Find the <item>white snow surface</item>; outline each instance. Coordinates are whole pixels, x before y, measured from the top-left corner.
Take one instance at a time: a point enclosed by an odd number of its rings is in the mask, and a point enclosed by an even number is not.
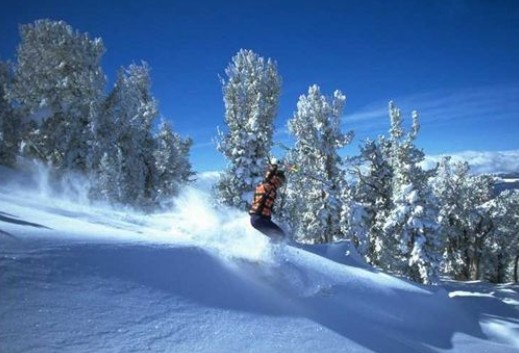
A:
[[[439,286],[421,286],[372,269],[354,254],[348,242],[330,245],[273,244],[251,228],[245,213],[213,206],[209,194],[201,189],[187,189],[177,200],[175,209],[168,213],[148,215],[73,202],[46,190],[32,177],[1,168],[0,173],[0,352],[299,352],[395,352],[519,352],[519,294],[517,285],[493,285],[481,282],[463,283],[448,281]]]

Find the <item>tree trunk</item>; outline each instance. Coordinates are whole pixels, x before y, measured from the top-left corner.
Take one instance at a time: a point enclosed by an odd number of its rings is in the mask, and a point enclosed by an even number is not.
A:
[[[474,258],[471,264],[472,266],[471,271],[472,271],[471,275],[473,275],[473,280],[479,280],[481,276],[481,257],[483,252],[484,246],[484,240],[494,229],[494,225],[491,221],[489,224],[485,224],[483,218],[481,218],[475,230],[476,235],[474,247]]]
[[[469,271],[468,280],[473,281],[478,280],[479,273],[478,269],[479,265],[479,260],[476,254],[475,256],[471,257],[469,265]]]
[[[516,255],[514,267],[514,282],[517,283],[519,282],[518,279],[519,260],[519,254],[517,255]]]
[[[497,255],[497,259],[496,278],[496,283],[504,283],[506,278],[506,264],[504,261],[502,253]]]
[[[481,278],[481,259],[483,248],[483,241],[484,237],[482,236],[480,237],[476,237],[475,250],[473,255],[474,255],[472,263],[471,273],[472,277],[472,280],[480,280]]]

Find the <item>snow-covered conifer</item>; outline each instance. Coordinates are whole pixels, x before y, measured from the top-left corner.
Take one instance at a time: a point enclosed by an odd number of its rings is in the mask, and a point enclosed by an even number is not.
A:
[[[112,180],[112,186],[117,195],[114,201],[124,204],[142,207],[147,206],[155,199],[156,177],[154,152],[155,143],[152,133],[152,123],[158,114],[156,101],[150,93],[151,83],[148,64],[144,63],[140,65],[131,64],[128,68],[119,71],[115,86],[108,99],[101,115],[111,117],[113,123],[106,119],[98,121],[98,125],[94,132],[98,140],[96,155],[103,156],[108,152],[108,157],[101,157],[105,162],[105,167],[100,169],[101,175],[96,176],[100,181],[107,178],[101,174],[106,173],[110,175],[117,173],[116,177]],[[108,135],[104,128],[106,123],[113,128]],[[118,164],[108,168],[107,160]],[[100,191],[101,193],[114,195],[113,192]]]
[[[458,277],[461,275],[465,260],[464,251],[464,233],[467,229],[468,225],[469,213],[466,202],[468,181],[469,176],[469,166],[467,162],[453,164],[450,157],[445,157],[440,162],[438,166],[437,173],[431,184],[438,201],[439,209],[438,219],[442,236],[445,241],[443,270],[448,274]]]
[[[11,106],[5,97],[5,92],[7,88],[11,83],[11,78],[7,64],[0,61],[0,164],[11,166],[15,165],[16,155],[18,150],[20,130],[19,117],[16,111]]]
[[[90,132],[90,125],[101,97],[105,79],[100,66],[100,61],[105,49],[100,39],[90,39],[87,34],[81,34],[62,21],[39,20],[32,24],[20,26],[21,42],[17,51],[17,62],[15,68],[14,81],[7,93],[8,97],[24,110],[24,115],[31,119],[30,130],[23,136],[26,153],[48,161],[58,168],[85,171],[88,166],[89,143],[92,139]]]
[[[359,255],[364,257],[370,262],[373,256],[370,256],[370,244],[369,233],[367,225],[370,217],[368,205],[355,198],[356,194],[356,185],[342,189],[341,199],[342,203],[341,212],[341,230],[345,238],[350,239],[355,247]]]
[[[345,222],[343,222],[344,231],[349,238],[357,239],[359,253],[365,257],[370,264],[379,265],[379,258],[383,249],[381,245],[383,241],[383,228],[391,207],[391,185],[393,173],[387,156],[388,144],[385,138],[382,136],[376,141],[368,139],[361,147],[360,155],[358,159],[360,166],[352,169],[358,182],[351,189],[354,209],[350,208],[350,202],[346,202],[343,208]]]
[[[92,177],[95,180],[102,158],[106,159],[105,154],[112,156],[116,154],[117,150],[117,145],[118,139],[121,134],[124,127],[120,122],[118,110],[121,104],[120,90],[116,85],[108,95],[101,103],[97,113],[91,124],[91,129],[93,137],[93,141],[91,145],[92,149],[90,155],[89,162],[92,166]]]
[[[121,193],[119,179],[122,174],[121,169],[123,157],[116,146],[111,152],[105,152],[101,158],[98,165],[96,166],[95,178],[92,189],[90,191],[90,198],[96,200],[101,200],[111,202],[118,201]]]
[[[384,226],[384,258],[381,262],[390,269],[398,271],[416,281],[427,283],[435,282],[438,278],[440,269],[443,244],[438,230],[436,201],[429,186],[429,180],[434,174],[436,170],[425,170],[418,164],[424,160],[424,153],[414,145],[419,129],[418,114],[414,111],[411,131],[406,134],[404,130],[400,110],[390,101],[389,108],[391,123],[389,143],[390,163],[393,172],[391,189],[392,193],[392,207]]]
[[[300,96],[294,116],[288,123],[289,130],[296,140],[294,148],[289,153],[290,162],[297,166],[300,171],[296,173],[292,173],[288,185],[292,190],[290,199],[287,207],[293,208],[297,211],[291,213],[297,215],[294,231],[296,237],[304,241],[317,242],[329,242],[342,237],[341,224],[342,190],[347,187],[345,181],[341,158],[338,153],[339,149],[349,144],[353,136],[352,132],[345,134],[341,132],[341,121],[346,97],[339,91],[335,91],[332,97],[323,96],[317,84],[309,87],[307,95]]]
[[[475,209],[478,204],[473,204],[475,195],[472,191],[470,168],[467,162],[463,162],[453,163],[450,157],[445,157],[439,164],[436,176],[431,183],[439,205],[439,223],[442,236],[445,241],[444,256],[444,271],[450,275],[457,279],[469,279],[468,271],[469,257],[467,253],[471,237],[467,234],[471,231],[469,226],[471,214]]]
[[[464,202],[469,211],[467,219],[467,230],[465,231],[463,240],[464,244],[463,248],[465,259],[462,272],[465,279],[474,280],[481,279],[481,268],[482,258],[487,239],[492,235],[495,230],[495,220],[492,215],[494,212],[494,204],[491,202],[494,197],[494,178],[488,175],[473,176],[468,179],[467,192]]]
[[[482,255],[482,274],[484,278],[497,283],[503,283],[515,277],[517,283],[517,268],[519,253],[519,191],[515,190],[507,190],[498,195],[495,199],[487,203],[487,210],[491,212],[494,226],[491,233],[485,238],[485,246]],[[516,267],[513,271],[511,267]]]
[[[273,123],[277,113],[281,81],[275,62],[270,59],[266,60],[250,50],[240,50],[233,58],[231,63],[226,70],[227,79],[222,81],[225,107],[225,122],[229,131],[225,133],[219,131],[218,142],[218,149],[228,161],[229,165],[222,175],[216,187],[217,194],[220,202],[244,209],[249,207],[251,199],[250,194],[256,185],[263,178],[267,161],[272,145],[272,139],[274,127]]]
[[[494,226],[489,206],[492,199],[493,181],[489,176],[471,176],[469,166],[466,162],[462,163],[451,163],[450,158],[446,158],[439,164],[438,173],[432,184],[434,192],[438,200],[439,208],[439,220],[442,236],[445,241],[443,270],[449,275],[458,280],[478,279],[480,277],[481,255],[484,250],[486,238],[492,233]]]
[[[154,154],[156,163],[157,177],[157,196],[160,201],[167,200],[178,193],[179,184],[186,183],[193,174],[189,160],[189,154],[192,143],[191,138],[184,139],[178,134],[173,131],[170,124],[166,121],[161,121],[159,132],[156,138],[157,144]]]

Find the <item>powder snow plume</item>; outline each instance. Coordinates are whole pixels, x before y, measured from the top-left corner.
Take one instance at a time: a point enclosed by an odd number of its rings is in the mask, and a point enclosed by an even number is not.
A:
[[[170,232],[173,238],[190,242],[200,247],[218,252],[220,256],[234,258],[243,258],[253,260],[265,259],[269,254],[268,240],[250,226],[248,215],[244,212],[220,205],[215,205],[210,194],[201,190],[192,187],[188,187],[176,198],[174,210],[170,215],[171,219],[171,228]]]
[[[25,164],[26,171],[22,173],[5,168],[0,169],[1,178],[7,181],[4,187],[14,202],[24,200],[23,204],[46,205],[41,210],[69,216],[69,218],[61,220],[61,224],[70,223],[70,228],[64,232],[63,236],[81,238],[85,241],[92,240],[129,241],[176,245],[193,245],[212,252],[222,259],[242,258],[252,260],[266,259],[269,255],[270,249],[266,238],[250,226],[248,213],[216,204],[209,187],[199,184],[184,187],[182,191],[174,200],[174,207],[168,211],[147,214],[128,208],[115,207],[101,203],[92,203],[88,201],[88,180],[80,175],[68,174],[59,182],[49,177],[49,168],[41,163]],[[92,222],[88,232],[74,227],[74,221],[85,220]],[[100,225],[108,226],[111,230],[103,229],[93,232],[93,228]]]

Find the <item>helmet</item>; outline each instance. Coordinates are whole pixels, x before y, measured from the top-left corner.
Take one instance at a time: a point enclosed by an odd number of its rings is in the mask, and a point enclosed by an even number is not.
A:
[[[273,177],[277,177],[283,182],[287,181],[286,180],[286,177],[284,171],[280,170],[277,165],[270,165],[269,168],[266,173],[265,178],[266,181],[270,181]]]

